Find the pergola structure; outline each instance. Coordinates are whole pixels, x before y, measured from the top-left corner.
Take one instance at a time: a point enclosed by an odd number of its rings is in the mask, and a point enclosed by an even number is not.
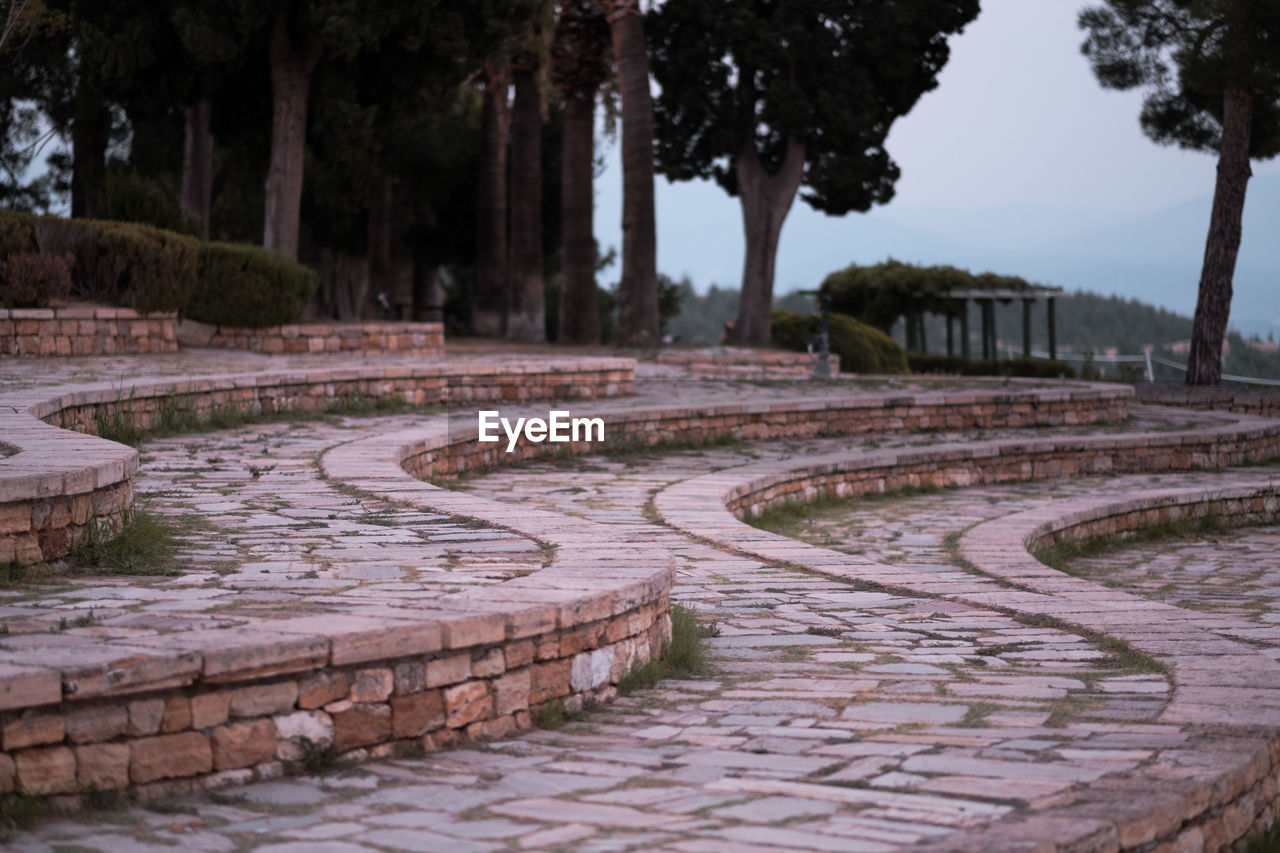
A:
[[[960,326],[961,356],[970,358],[968,318],[968,303],[972,300],[980,306],[982,333],[982,359],[996,358],[996,331],[995,302],[1006,304],[1016,300],[1022,301],[1023,352],[1029,356],[1031,349],[1031,305],[1038,299],[1045,299],[1047,307],[1048,352],[1051,359],[1057,359],[1055,299],[1069,296],[1060,288],[1036,286],[1022,289],[991,290],[973,289],[913,293],[908,299],[904,316],[906,332],[906,348],[911,351],[926,352],[924,314],[938,312],[916,308],[918,301],[947,304],[951,310],[945,311],[947,355],[955,355],[953,325],[958,316]]]

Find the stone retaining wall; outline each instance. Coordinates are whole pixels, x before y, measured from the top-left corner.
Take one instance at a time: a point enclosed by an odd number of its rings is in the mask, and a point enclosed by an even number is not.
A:
[[[659,653],[670,631],[666,589],[620,608],[589,601],[574,619],[566,619],[550,604],[528,606],[513,614],[493,613],[437,623],[424,618],[370,619],[334,613],[282,620],[270,630],[246,635],[233,630],[180,633],[81,650],[82,662],[69,662],[62,672],[32,670],[23,684],[12,677],[14,667],[0,663],[0,749],[0,793],[57,794],[133,787],[143,794],[168,794],[196,787],[213,787],[279,776],[290,763],[438,748],[462,741],[499,737],[533,725],[531,713],[547,702],[562,701],[572,709],[588,699],[609,700],[622,676]],[[33,642],[49,643],[49,637],[33,635]]]
[[[102,383],[61,391],[55,397],[39,389],[0,396],[0,434],[19,451],[0,460],[0,565],[13,561],[25,564],[62,558],[89,520],[116,527],[132,503],[131,478],[137,467],[137,452],[131,448],[91,438],[108,419],[142,429],[154,427],[175,411],[204,418],[219,412],[323,412],[333,407],[393,398],[413,406],[497,401],[514,403],[572,398],[587,399],[631,394],[634,387],[634,361],[627,359],[591,359],[544,365],[481,365],[466,367],[369,367],[223,376],[164,382],[141,382],[119,388]]]
[[[1143,383],[1135,386],[1135,398],[1138,402],[1194,409],[1210,409],[1265,417],[1280,418],[1280,388],[1262,389],[1231,387],[1192,387],[1181,385],[1161,383]]]
[[[1212,507],[1228,524],[1273,521],[1280,512],[1280,490],[1274,485],[1144,495],[1120,501],[1097,495],[1064,504],[1054,503],[977,525],[959,539],[958,554],[975,571],[1000,580],[1002,586],[968,572],[926,573],[909,567],[877,564],[745,526],[735,516],[826,494],[853,495],[904,486],[973,484],[1098,470],[1091,457],[1102,459],[1101,470],[1175,470],[1177,466],[1206,467],[1279,454],[1280,425],[1257,421],[1242,427],[1226,426],[1181,436],[1153,434],[1129,440],[1087,439],[1059,447],[1046,440],[1034,449],[1017,442],[986,442],[963,449],[836,455],[809,464],[783,460],[712,473],[675,484],[657,495],[655,504],[662,517],[676,528],[760,558],[784,561],[830,576],[1060,620],[1126,641],[1169,666],[1176,692],[1160,721],[1188,725],[1188,740],[1131,772],[1112,774],[1063,794],[1057,806],[911,848],[946,853],[983,853],[990,850],[1084,850],[1120,853],[1226,850],[1280,817],[1280,730],[1273,721],[1280,720],[1280,707],[1270,707],[1261,684],[1274,684],[1280,672],[1267,653],[1232,639],[1232,619],[1206,617],[1111,590],[1048,568],[1012,543],[1039,544],[1129,530],[1141,525],[1204,515]],[[1250,694],[1243,709],[1234,697]],[[1236,665],[1222,667],[1225,655]]]
[[[143,317],[131,309],[83,306],[45,309],[0,309],[0,356],[69,356],[176,352],[178,348],[176,314],[158,312]]]
[[[443,353],[444,343],[443,324],[420,322],[307,323],[259,328],[241,328],[212,325],[189,320],[179,324],[178,335],[184,346],[249,350],[271,354],[336,353],[377,353],[436,356]]]
[[[818,357],[809,353],[762,349],[721,347],[715,348],[665,350],[655,357],[657,363],[681,367],[693,374],[722,378],[757,379],[806,378],[811,377]],[[838,376],[840,369],[839,355],[828,355],[829,376]]]
[[[997,444],[978,454],[967,448],[940,446],[924,452],[870,453],[817,467],[801,467],[737,486],[727,494],[727,507],[739,515],[754,516],[780,504],[811,501],[822,495],[845,497],[907,489],[960,487],[1036,479],[1124,473],[1153,473],[1213,469],[1280,458],[1280,424],[1239,428],[1233,425],[1184,434],[1155,433],[1096,439],[1045,439]]]
[[[932,392],[913,394],[862,394],[826,400],[793,400],[767,403],[627,411],[582,412],[574,414],[601,415],[605,422],[605,444],[586,442],[550,444],[521,441],[511,453],[506,452],[506,441],[479,444],[476,429],[467,426],[457,430],[448,446],[426,443],[412,449],[402,462],[406,469],[421,479],[437,481],[498,466],[514,464],[552,454],[574,455],[614,450],[691,446],[725,440],[760,440],[940,430],[965,430],[1124,421],[1130,392],[1125,386],[1090,386],[1082,384],[1065,390],[1006,392],[967,391],[962,393]]]

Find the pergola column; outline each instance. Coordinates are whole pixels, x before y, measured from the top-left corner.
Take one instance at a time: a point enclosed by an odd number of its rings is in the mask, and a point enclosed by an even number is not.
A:
[[[1022,303],[1022,320],[1023,342],[1023,355],[1028,358],[1031,357],[1031,300],[1023,298]]]

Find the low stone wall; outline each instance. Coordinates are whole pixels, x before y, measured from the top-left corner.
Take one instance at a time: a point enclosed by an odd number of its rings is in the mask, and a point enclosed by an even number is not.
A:
[[[521,440],[512,452],[506,452],[506,442],[479,443],[476,429],[469,426],[456,430],[448,446],[428,441],[411,448],[402,462],[406,469],[423,480],[444,480],[470,472],[512,464],[552,454],[577,455],[612,450],[691,446],[725,440],[763,440],[942,430],[965,430],[1124,421],[1130,392],[1126,386],[1076,385],[1051,390],[936,392],[909,394],[857,394],[824,400],[802,399],[747,404],[595,412],[605,420],[605,443],[569,442],[552,445]]]
[[[0,565],[12,561],[26,564],[63,558],[89,519],[114,526],[132,504],[131,478],[137,467],[137,452],[131,448],[93,438],[107,420],[143,429],[156,426],[174,411],[205,418],[217,412],[323,412],[336,405],[393,398],[415,406],[480,402],[519,402],[610,397],[634,392],[634,362],[629,359],[585,359],[565,362],[427,367],[366,367],[223,376],[164,382],[141,382],[121,387],[101,383],[61,390],[54,396],[38,389],[0,396],[0,432],[19,452],[0,458]]]
[[[87,306],[47,309],[0,309],[0,356],[71,356],[117,354],[161,353],[177,351],[176,314],[158,313],[142,316],[132,309],[91,307]]]
[[[727,508],[740,515],[754,516],[780,504],[810,501],[822,495],[845,497],[907,489],[960,487],[1037,479],[1125,473],[1153,473],[1213,469],[1280,458],[1280,424],[1265,425],[1261,423],[1241,428],[1233,424],[1185,434],[1155,433],[1098,438],[1044,439],[995,444],[978,455],[968,448],[940,445],[928,451],[871,453],[809,467],[799,467],[735,486],[726,496]]]
[[[1215,387],[1199,387],[1162,383],[1143,383],[1135,386],[1135,400],[1144,403],[1194,409],[1210,409],[1265,417],[1280,418],[1280,388],[1261,389],[1219,386]]]
[[[178,335],[184,346],[249,350],[271,354],[336,353],[383,353],[403,355],[439,355],[443,353],[444,343],[443,323],[385,322],[319,323],[294,324],[261,328],[241,328],[211,325],[187,320],[179,324]]]
[[[1216,512],[1229,523],[1272,522],[1280,513],[1280,490],[1275,484],[1142,495],[1118,501],[1106,494],[1050,504],[974,526],[959,539],[958,554],[976,572],[924,572],[908,566],[878,564],[746,526],[737,516],[825,494],[855,495],[906,486],[963,485],[1096,471],[1210,468],[1244,458],[1273,458],[1280,453],[1280,425],[1252,419],[1250,423],[1199,430],[1190,434],[1083,439],[1077,442],[985,442],[962,449],[941,447],[922,452],[843,453],[807,462],[782,460],[711,473],[672,485],[654,497],[658,513],[673,527],[762,559],[788,562],[825,575],[1065,621],[1125,641],[1169,666],[1175,692],[1160,721],[1186,726],[1187,739],[1131,772],[1111,774],[1062,794],[1056,806],[911,848],[946,853],[983,853],[990,850],[1084,850],[1120,853],[1227,850],[1280,817],[1280,670],[1267,653],[1232,638],[1232,619],[1187,612],[1166,604],[1141,599],[1047,568],[1016,544],[1037,545],[1134,529],[1139,526]]]
[[[656,363],[681,367],[694,374],[719,378],[762,379],[808,378],[812,376],[817,357],[808,353],[761,349],[720,347],[696,349],[671,349],[662,352],[655,357]],[[839,355],[828,355],[829,376],[836,377],[840,372]]]
[[[659,653],[670,631],[665,590],[622,608],[598,599],[583,601],[576,618],[566,619],[554,605],[531,603],[513,613],[466,614],[442,623],[404,611],[399,618],[354,617],[336,613],[280,620],[271,632],[203,631],[71,649],[64,671],[36,670],[17,682],[12,665],[0,665],[0,749],[0,793],[59,794],[132,788],[145,797],[277,777],[292,764],[338,757],[360,758],[498,737],[532,726],[531,712],[547,702],[566,701],[571,709],[589,698],[608,700],[623,674]]]

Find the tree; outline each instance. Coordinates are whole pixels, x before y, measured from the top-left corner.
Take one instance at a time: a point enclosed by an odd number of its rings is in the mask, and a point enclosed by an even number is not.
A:
[[[543,342],[546,335],[542,239],[542,171],[541,167],[542,93],[538,78],[543,63],[546,36],[536,24],[528,36],[526,46],[512,61],[514,88],[511,128],[511,154],[509,260],[510,281],[506,329],[507,339],[526,342]]]
[[[510,69],[505,60],[490,59],[486,63],[483,78],[483,97],[479,168],[476,276],[472,321],[475,334],[486,337],[497,337],[505,334],[510,277],[508,264],[507,179],[508,137],[510,122],[509,90],[511,83]]]
[[[595,96],[608,74],[606,56],[610,35],[607,23],[593,0],[562,0],[551,53],[551,79],[561,92],[564,105],[564,131],[562,173],[562,287],[559,310],[559,341],[567,343],[598,343],[600,339],[596,277],[596,249],[593,230],[594,126]]]
[[[1083,10],[1078,23],[1089,33],[1082,47],[1103,87],[1119,89],[1150,87],[1140,118],[1144,132],[1156,142],[1218,154],[1217,175],[1194,320],[1186,381],[1190,385],[1217,385],[1222,372],[1222,346],[1229,317],[1234,269],[1241,238],[1242,218],[1251,158],[1264,159],[1280,154],[1280,3],[1275,0],[1106,0],[1105,4]]]
[[[775,260],[781,227],[802,184],[809,190],[802,198],[818,211],[837,216],[890,200],[899,171],[883,146],[892,123],[932,88],[949,55],[947,36],[957,33],[979,13],[978,0],[920,0],[910,3],[880,3],[863,0],[794,0],[784,3],[759,0],[668,0],[650,18],[652,69],[662,89],[654,108],[659,170],[674,180],[712,178],[742,202],[746,249],[736,334],[741,342],[754,345],[768,344]]]
[[[622,273],[619,288],[619,343],[625,346],[653,347],[659,343],[658,282],[656,260],[656,232],[654,212],[654,114],[650,89],[649,58],[645,41],[643,17],[637,0],[601,0],[610,29],[621,103],[622,125],[622,160],[624,184]]]

